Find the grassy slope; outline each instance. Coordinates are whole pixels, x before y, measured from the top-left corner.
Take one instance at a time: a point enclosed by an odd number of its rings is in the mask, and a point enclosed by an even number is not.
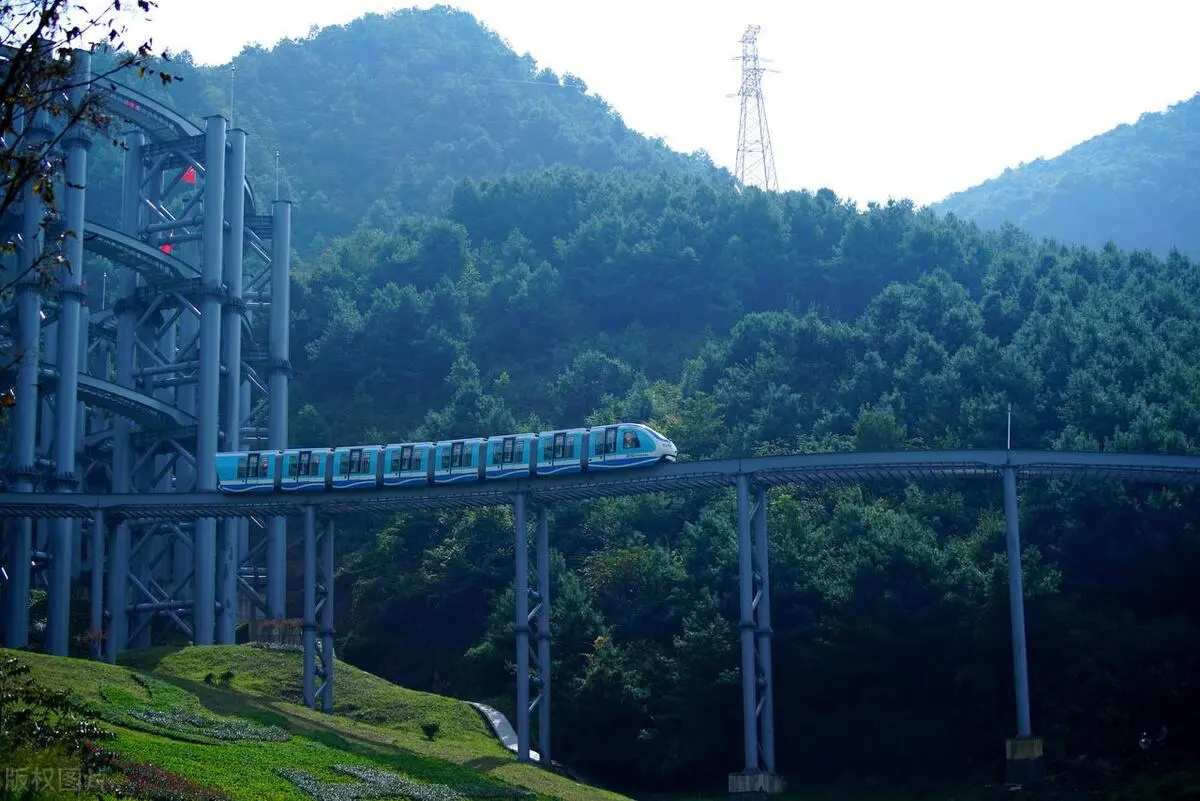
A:
[[[0,652],[18,657],[32,668],[37,679],[49,686],[70,689],[100,708],[107,728],[117,734],[111,745],[126,755],[223,790],[240,799],[312,799],[274,771],[276,767],[301,769],[323,782],[352,780],[331,770],[336,763],[374,766],[421,781],[460,787],[486,785],[527,789],[540,797],[573,801],[623,799],[620,795],[586,786],[533,766],[518,764],[471,707],[457,700],[401,688],[339,661],[335,673],[335,713],[331,716],[309,710],[289,699],[299,696],[303,665],[299,654],[237,646],[148,649],[125,653],[119,666],[31,653]],[[280,727],[293,735],[287,741],[217,740],[199,730],[174,734],[128,715],[153,709],[168,712],[174,709]],[[440,729],[432,742],[422,734],[422,724],[436,721]],[[227,686],[220,686],[219,676],[231,671]],[[217,680],[216,685],[204,682],[209,673]]]

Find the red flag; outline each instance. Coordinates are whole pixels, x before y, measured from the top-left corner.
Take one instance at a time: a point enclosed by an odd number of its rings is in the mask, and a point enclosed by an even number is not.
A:
[[[196,174],[194,166],[189,166],[183,174],[181,178],[182,182],[190,184],[196,184]]]

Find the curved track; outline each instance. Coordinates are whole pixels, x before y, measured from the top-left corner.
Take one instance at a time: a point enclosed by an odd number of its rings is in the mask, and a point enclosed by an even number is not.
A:
[[[96,510],[127,519],[188,521],[203,517],[234,518],[262,515],[301,517],[310,506],[325,515],[359,512],[388,512],[507,505],[521,492],[533,503],[567,502],[634,494],[734,487],[738,475],[748,475],[752,483],[767,486],[790,484],[843,484],[892,479],[924,479],[997,476],[1008,467],[1023,477],[1053,478],[1057,477],[1153,483],[1200,484],[1200,456],[1040,451],[983,451],[959,450],[862,453],[831,453],[671,463],[626,473],[482,482],[477,484],[379,490],[319,492],[300,494],[226,495],[218,492],[186,493],[100,494],[64,496],[0,493],[0,516],[59,517],[89,518]]]

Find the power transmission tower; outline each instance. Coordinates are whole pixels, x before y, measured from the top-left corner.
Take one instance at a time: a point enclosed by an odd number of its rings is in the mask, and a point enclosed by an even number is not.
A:
[[[742,61],[739,136],[735,173],[739,188],[752,185],[768,190],[777,190],[778,186],[762,88],[762,76],[764,72],[778,70],[768,70],[760,66],[760,62],[765,60],[759,57],[757,41],[760,25],[749,25],[741,39],[742,55],[733,59]]]

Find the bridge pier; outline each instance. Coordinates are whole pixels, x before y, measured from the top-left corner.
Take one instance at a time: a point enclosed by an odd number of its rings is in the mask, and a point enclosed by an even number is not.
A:
[[[1045,775],[1042,740],[1032,734],[1023,595],[1023,587],[1020,544],[1017,484],[1015,467],[1007,466],[1002,469],[1008,575],[1017,729],[1016,737],[1006,741],[1006,782],[1010,784],[1030,784],[1041,780]]]
[[[304,508],[303,637],[303,704],[315,711],[317,695],[321,697],[321,711],[329,714],[333,712],[334,667],[334,547],[335,525],[332,516],[326,521],[323,533],[318,536],[316,506],[309,505]],[[319,670],[317,666],[316,649],[319,636],[321,650]],[[319,676],[321,684],[315,683]],[[318,630],[318,615],[321,624]]]
[[[731,800],[761,799],[785,791],[785,781],[776,773],[773,704],[773,676],[771,660],[770,588],[769,584],[766,489],[760,485],[754,488],[754,503],[751,499],[750,475],[740,473],[736,476],[737,522],[739,557],[739,589],[744,759],[744,770],[729,775],[728,793]]]
[[[549,553],[548,540],[548,508],[543,503],[536,506],[535,570],[533,585],[531,589],[528,556],[527,495],[522,492],[514,495],[515,575],[515,623],[517,668],[516,703],[518,744],[517,757],[520,762],[538,761],[546,765],[551,764],[551,662]],[[537,752],[531,751],[531,717],[536,710],[538,723]],[[537,618],[537,650],[530,647],[531,623]],[[530,687],[537,688],[536,696],[530,701]],[[534,610],[528,609],[531,598],[535,603]]]

